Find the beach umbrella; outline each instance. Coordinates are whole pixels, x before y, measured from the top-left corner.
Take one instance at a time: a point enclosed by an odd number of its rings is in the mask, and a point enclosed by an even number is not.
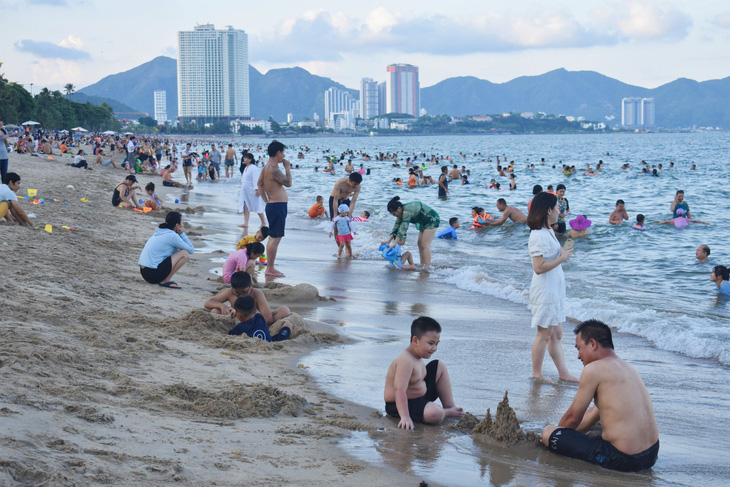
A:
[[[75,127],[77,128],[73,128],[70,130],[77,132],[87,132],[89,131],[81,127]]]
[[[124,135],[133,135],[133,133],[131,132],[125,132]]]
[[[64,129],[65,130],[58,131],[61,133],[69,133],[69,131]]]
[[[21,124],[24,125],[40,125],[40,123],[35,121],[34,121],[30,120],[32,121],[27,121]]]
[[[117,133],[114,131],[109,130],[101,133],[104,135],[112,135]]]
[[[8,124],[4,126],[9,129],[15,129],[19,128],[19,126],[14,124]]]

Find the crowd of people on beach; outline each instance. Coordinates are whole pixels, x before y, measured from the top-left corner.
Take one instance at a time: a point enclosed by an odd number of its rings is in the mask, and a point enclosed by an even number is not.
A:
[[[562,341],[566,294],[562,264],[572,257],[574,239],[589,237],[592,222],[583,214],[572,216],[565,183],[554,186],[535,186],[525,214],[502,198],[496,200],[498,219],[479,207],[473,207],[470,229],[481,233],[493,226],[526,224],[530,231],[528,250],[534,272],[530,288],[530,304],[536,336],[532,346],[532,378],[544,381],[542,366],[546,350],[556,366],[560,380],[579,383],[575,398],[557,426],[546,425],[542,435],[543,444],[554,452],[618,470],[636,471],[651,467],[658,457],[659,439],[651,399],[638,372],[615,354],[610,327],[596,320],[583,321],[575,329],[575,346],[585,367],[579,380],[566,367]],[[256,287],[256,265],[265,262],[266,279],[285,277],[277,264],[278,249],[285,234],[289,199],[287,189],[293,186],[292,166],[285,156],[286,146],[276,140],[267,145],[262,168],[251,150],[263,150],[261,145],[245,147],[240,158],[232,145],[212,144],[200,153],[191,148],[206,144],[202,140],[179,143],[162,138],[92,134],[73,136],[41,132],[17,134],[15,152],[47,155],[76,153],[73,167],[90,169],[81,145],[91,145],[96,165],[116,167],[114,155],[124,156],[119,165],[129,174],[112,191],[112,205],[153,212],[165,208],[153,182],[145,186],[147,202],[140,198],[139,174],[160,175],[164,187],[188,190],[193,187],[193,166],[197,166],[197,180],[219,181],[223,161],[225,178],[238,177],[233,168],[240,169],[239,212],[244,215],[242,238],[223,264],[222,281],[230,286],[203,303],[212,313],[232,317],[237,323],[228,333],[275,341],[286,340],[292,336],[292,326],[284,322],[273,334],[271,326],[292,314],[286,305],[272,310],[263,292]],[[386,414],[399,419],[398,428],[413,429],[415,423],[439,424],[444,418],[465,414],[454,402],[447,366],[438,360],[425,363],[437,350],[442,326],[434,319],[421,316],[412,322],[409,346],[396,357],[387,372],[384,394]],[[420,269],[428,272],[432,263],[431,245],[434,238],[458,240],[459,217],[449,217],[448,226],[439,232],[441,217],[435,209],[417,200],[404,202],[396,195],[385,206],[396,221],[380,248],[382,256],[403,270],[417,270],[411,253],[403,250],[411,224],[416,227]],[[369,221],[369,211],[354,217],[363,180],[370,172],[361,165],[357,170],[351,159],[358,156],[366,163],[372,156],[352,151],[337,156],[325,153],[326,171],[336,176],[338,160],[345,175],[336,179],[327,203],[320,195],[308,211],[309,218],[326,218],[331,221],[330,232],[338,247],[337,257],[355,258],[351,243],[356,234],[352,221]],[[181,288],[173,279],[195,251],[179,211],[169,211],[141,251],[138,263],[143,280],[172,290]],[[438,198],[450,198],[449,184],[469,184],[470,170],[452,163],[455,158],[422,154],[406,158],[409,188],[435,185]],[[21,176],[8,170],[9,134],[0,121],[0,165],[3,183],[0,187],[0,219],[33,227],[32,221],[17,202]],[[673,218],[653,224],[672,224],[681,229],[692,223],[710,224],[692,218],[683,190],[678,190],[669,208]],[[710,279],[722,293],[730,295],[730,270],[720,265],[713,267]],[[515,162],[496,156],[498,176],[509,177],[510,189],[516,189]],[[620,226],[630,219],[624,200],[618,199],[607,223]],[[394,168],[401,167],[396,153],[377,153],[375,161],[389,161]],[[703,243],[695,251],[698,261],[706,261],[712,250]],[[642,172],[658,176],[664,169],[642,162]],[[260,227],[248,235],[250,213],[260,218]],[[430,166],[441,166],[437,181],[422,173]],[[584,175],[599,175],[604,165],[600,160],[594,169],[588,164]],[[180,159],[186,183],[172,180]],[[638,213],[633,229],[646,231],[644,215]],[[600,421],[603,435],[591,436],[584,434]],[[577,173],[574,166],[563,165],[562,172],[567,176]],[[501,189],[494,178],[485,188]],[[302,148],[297,156],[300,160],[310,148]],[[563,233],[568,237],[563,245],[557,238]]]

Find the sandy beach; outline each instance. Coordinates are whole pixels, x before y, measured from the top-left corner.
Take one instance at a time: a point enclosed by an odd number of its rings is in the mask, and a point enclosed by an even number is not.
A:
[[[223,284],[208,272],[210,256],[196,254],[175,277],[183,290],[169,290],[143,282],[136,263],[142,247],[164,213],[143,214],[111,207],[111,190],[127,173],[98,165],[91,172],[62,165],[71,158],[54,155],[53,160],[11,154],[10,170],[22,175],[20,197],[31,187],[47,203],[34,205],[27,199],[20,203],[39,228],[0,225],[0,243],[6,264],[0,331],[0,375],[3,385],[0,397],[0,484],[5,485],[224,485],[418,485],[420,478],[351,458],[335,445],[352,431],[369,431],[392,426],[374,410],[338,399],[318,389],[298,360],[304,354],[343,340],[328,326],[294,316],[295,337],[288,342],[269,344],[253,338],[226,336],[231,320],[215,318],[202,309],[202,303]],[[298,310],[328,304],[310,287],[283,286],[265,291],[273,303],[295,301]],[[139,175],[142,188],[150,180],[160,185],[160,177]],[[193,241],[206,229],[197,226],[187,230]],[[53,225],[52,233],[45,232],[45,225]]]

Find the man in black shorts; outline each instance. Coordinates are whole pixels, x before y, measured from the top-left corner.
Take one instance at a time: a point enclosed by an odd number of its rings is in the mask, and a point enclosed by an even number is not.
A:
[[[570,407],[557,426],[551,425],[546,426],[542,435],[543,444],[555,453],[593,463],[609,469],[631,472],[651,468],[657,460],[659,447],[658,430],[654,416],[651,398],[638,372],[614,353],[610,327],[598,320],[589,320],[581,323],[575,328],[578,357],[584,364],[577,393]],[[600,420],[602,429],[602,436],[591,436],[584,434]],[[588,409],[592,400],[595,406]]]

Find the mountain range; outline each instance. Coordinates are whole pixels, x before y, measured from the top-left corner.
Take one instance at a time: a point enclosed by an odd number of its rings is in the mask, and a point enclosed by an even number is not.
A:
[[[505,83],[495,83],[474,77],[453,77],[421,90],[421,105],[431,114],[448,114],[454,116],[483,115],[507,112],[544,112],[549,114],[581,116],[589,120],[619,124],[621,116],[621,99],[625,97],[654,97],[657,127],[680,128],[699,126],[730,128],[730,78],[700,82],[682,78],[652,89],[627,84],[593,71],[571,71],[557,69],[541,75],[519,77]],[[331,87],[342,89],[359,98],[358,91],[344,86],[328,78],[314,75],[299,67],[273,69],[264,74],[249,65],[249,82],[251,117],[284,121],[288,113],[292,113],[295,120],[311,118],[315,112],[324,116],[324,92]],[[161,56],[130,70],[108,76],[96,83],[79,90],[74,96],[86,96],[94,104],[94,97],[115,101],[139,111],[153,113],[153,91],[160,89],[167,90],[168,117],[172,119],[177,112],[177,63],[175,59]]]

